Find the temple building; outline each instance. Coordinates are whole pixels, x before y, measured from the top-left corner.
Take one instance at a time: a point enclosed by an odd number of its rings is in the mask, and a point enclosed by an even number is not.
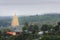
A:
[[[11,23],[11,27],[14,32],[17,32],[21,30],[19,29],[20,27],[18,18],[16,14],[15,12]]]
[[[15,13],[12,20],[11,25],[11,29],[14,31],[8,32],[7,33],[7,34],[12,35],[16,35],[18,31],[19,32],[20,32],[19,25],[18,17],[16,15],[16,13]]]

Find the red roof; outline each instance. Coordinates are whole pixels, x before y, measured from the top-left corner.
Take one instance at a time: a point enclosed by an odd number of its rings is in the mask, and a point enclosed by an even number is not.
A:
[[[17,33],[15,32],[7,32],[7,34],[14,35]]]

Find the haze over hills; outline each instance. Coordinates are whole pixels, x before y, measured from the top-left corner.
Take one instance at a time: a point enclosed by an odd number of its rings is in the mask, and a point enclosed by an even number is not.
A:
[[[25,23],[26,22],[32,22],[45,23],[50,23],[48,22],[52,23],[59,22],[60,20],[60,14],[46,14],[42,15],[38,15],[28,16],[19,16],[19,22],[21,25]],[[0,26],[10,26],[12,19],[12,17],[10,16],[6,16],[8,17],[0,17]]]

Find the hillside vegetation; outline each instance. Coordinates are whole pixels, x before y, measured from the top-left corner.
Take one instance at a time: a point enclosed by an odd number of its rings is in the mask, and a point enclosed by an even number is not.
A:
[[[24,24],[26,22],[32,22],[45,23],[55,23],[60,21],[60,14],[46,14],[44,15],[39,15],[27,16],[19,16],[19,22],[20,24]],[[11,16],[9,17],[0,17],[0,26],[3,26],[1,25],[6,26],[11,25],[12,17]]]

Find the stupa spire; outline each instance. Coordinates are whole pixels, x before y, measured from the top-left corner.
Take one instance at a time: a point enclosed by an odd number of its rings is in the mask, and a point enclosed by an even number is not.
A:
[[[16,13],[14,13],[13,19],[11,25],[11,26],[15,27],[19,26],[18,16],[17,18]]]

